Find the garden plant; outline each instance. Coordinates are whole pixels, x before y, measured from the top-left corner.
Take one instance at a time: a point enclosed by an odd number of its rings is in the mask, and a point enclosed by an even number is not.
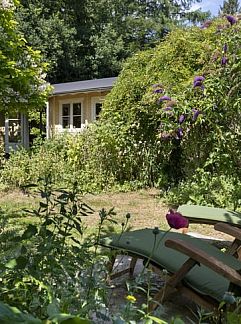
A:
[[[169,202],[177,204],[188,202],[238,209],[240,204],[240,161],[239,157],[240,133],[240,51],[239,45],[241,34],[239,18],[228,16],[211,21],[207,21],[202,27],[177,28],[170,32],[162,42],[153,49],[140,52],[127,61],[114,88],[106,99],[100,119],[74,138],[67,134],[51,139],[33,147],[31,151],[22,150],[12,155],[1,171],[1,186],[6,189],[34,182],[50,169],[56,182],[68,187],[73,174],[83,192],[96,192],[112,190],[127,190],[154,186],[160,189]]]
[[[103,232],[110,229],[104,228],[106,224],[122,231],[128,229],[129,213],[120,226],[116,223],[114,210],[100,209],[98,226],[93,233],[87,235],[83,219],[91,216],[93,209],[82,201],[83,194],[151,187],[159,187],[161,195],[170,203],[177,204],[189,202],[236,209],[240,209],[241,196],[240,185],[240,164],[241,126],[240,122],[241,56],[241,25],[238,17],[227,15],[212,21],[208,21],[200,27],[174,28],[162,42],[152,49],[140,51],[126,62],[115,86],[106,100],[99,120],[74,137],[66,134],[36,143],[30,150],[23,149],[11,154],[9,160],[5,160],[1,152],[0,173],[0,190],[20,188],[25,193],[39,192],[40,200],[38,207],[24,210],[25,215],[32,215],[35,221],[24,226],[8,227],[8,216],[4,210],[0,210],[0,245],[1,249],[0,272],[0,322],[8,323],[81,323],[114,321],[112,323],[163,323],[159,316],[148,313],[147,306],[150,300],[150,285],[146,288],[147,301],[145,306],[137,307],[135,294],[141,285],[142,278],[133,283],[128,283],[128,293],[124,310],[113,315],[108,307],[110,296],[107,274],[108,255],[96,247]],[[29,110],[44,103],[48,91],[43,74],[46,64],[42,63],[40,54],[29,47],[16,31],[11,7],[1,8],[1,17],[6,33],[1,35],[4,52],[0,51],[0,55],[7,66],[0,78],[1,101],[0,108],[5,112],[10,102],[13,108],[19,107],[24,111],[29,101]],[[240,320],[238,313],[240,301],[229,296],[223,301],[229,304],[236,303],[236,311],[226,313],[226,319]],[[17,58],[27,54],[28,60],[15,62]],[[149,272],[144,272],[149,283]],[[212,313],[208,320],[215,321]]]

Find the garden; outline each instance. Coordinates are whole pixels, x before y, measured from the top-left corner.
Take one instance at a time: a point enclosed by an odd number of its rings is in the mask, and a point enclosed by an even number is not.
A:
[[[162,305],[151,313],[150,306],[153,300],[152,277],[148,259],[135,279],[125,278],[126,289],[120,308],[113,308],[113,292],[109,265],[114,253],[101,245],[103,237],[118,233],[120,237],[129,231],[150,227],[156,236],[160,229],[168,233],[171,227],[178,229],[186,226],[175,226],[165,217],[169,208],[177,208],[181,203],[223,208],[235,211],[241,211],[240,167],[241,123],[240,97],[241,81],[241,24],[238,16],[227,16],[207,21],[200,27],[175,27],[155,47],[138,52],[127,59],[114,87],[105,100],[100,118],[78,135],[63,134],[50,139],[37,138],[29,150],[23,148],[11,153],[9,159],[5,158],[3,146],[0,155],[0,244],[1,248],[0,269],[0,323],[7,323],[167,323],[188,323],[185,319],[173,314],[166,320]],[[42,62],[40,53],[31,49],[15,30],[12,7],[5,4],[0,16],[4,32],[0,37],[5,49],[0,51],[1,86],[0,107],[4,113],[9,109],[33,112],[35,107],[43,105],[51,89],[44,80],[47,64]],[[231,294],[220,305],[219,314],[205,312],[199,307],[190,323],[237,323],[241,320],[238,312],[241,302]],[[192,225],[192,229],[207,235],[216,235],[209,225]],[[234,302],[236,306],[235,311],[229,311],[229,306]]]

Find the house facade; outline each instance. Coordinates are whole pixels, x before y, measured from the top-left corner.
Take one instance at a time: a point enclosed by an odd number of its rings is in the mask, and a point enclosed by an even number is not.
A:
[[[57,134],[65,132],[76,133],[82,131],[85,126],[97,119],[101,110],[102,104],[106,96],[112,88],[117,78],[113,77],[114,78],[107,78],[91,80],[54,84],[52,94],[51,94],[47,103],[46,116],[46,137],[49,138]],[[14,150],[14,151],[21,147],[29,148],[29,124],[27,115],[20,113],[13,113],[6,115],[0,112],[0,145],[3,145],[7,154]]]
[[[53,85],[53,90],[47,104],[46,125],[46,135],[48,139],[53,136],[64,132],[75,133],[81,132],[85,126],[97,119],[101,110],[102,104],[106,96],[110,91],[114,84],[117,78],[113,77],[111,78],[107,78],[91,80],[54,84]]]

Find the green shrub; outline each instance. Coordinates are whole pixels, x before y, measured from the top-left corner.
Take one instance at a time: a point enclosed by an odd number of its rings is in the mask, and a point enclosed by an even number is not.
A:
[[[188,204],[194,204],[212,206],[222,208],[228,208],[231,210],[241,210],[241,193],[240,184],[234,176],[216,175],[209,172],[204,172],[200,169],[192,178],[186,181],[180,182],[177,187],[171,189],[167,192],[162,192],[163,196],[169,204],[176,206],[187,203]]]
[[[209,202],[224,204],[225,199],[216,197],[215,184],[212,190],[211,183],[216,184],[218,178],[227,179],[230,186],[237,188],[236,182],[241,178],[240,167],[241,128],[240,119],[241,49],[239,45],[241,40],[241,27],[239,22],[231,26],[225,18],[216,20],[207,28],[201,29],[197,27],[173,30],[156,48],[138,53],[126,62],[115,86],[106,98],[101,116],[98,122],[90,126],[80,134],[73,137],[69,135],[59,136],[35,148],[32,152],[20,151],[13,155],[1,171],[1,181],[7,185],[20,185],[35,181],[50,171],[56,183],[67,185],[77,181],[81,190],[95,192],[117,188],[129,189],[148,186],[158,186],[163,190],[169,190],[180,184],[179,188],[188,188],[193,181],[199,183],[192,177],[200,170],[212,181],[205,183],[213,192]],[[200,201],[208,201],[204,193],[200,190]],[[197,86],[194,82],[196,76],[203,78]],[[163,96],[169,97],[173,100],[159,100]],[[221,188],[226,180],[219,180]],[[222,193],[226,194],[229,190],[224,189]]]

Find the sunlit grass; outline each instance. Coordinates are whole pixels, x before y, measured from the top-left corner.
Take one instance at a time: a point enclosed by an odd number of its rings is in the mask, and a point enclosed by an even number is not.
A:
[[[82,217],[84,228],[84,234],[87,235],[95,233],[99,222],[99,210],[103,208],[107,210],[113,207],[116,213],[114,217],[118,224],[114,225],[110,224],[109,231],[121,232],[121,223],[125,221],[125,217],[127,213],[132,214],[128,225],[133,229],[136,229],[148,227],[152,228],[157,227],[164,230],[168,230],[168,227],[165,216],[169,208],[160,198],[158,189],[150,189],[148,190],[140,190],[135,192],[107,193],[96,195],[87,194],[82,198],[84,202],[94,209],[94,213],[85,217]],[[24,194],[18,190],[13,192],[5,193],[0,198],[0,207],[8,220],[8,228],[20,230],[21,228],[25,228],[28,224],[35,224],[39,222],[39,219],[35,216],[25,211],[38,208],[40,198]],[[200,234],[224,238],[224,235],[214,230],[213,226],[201,224],[190,224],[190,231],[200,233]]]

